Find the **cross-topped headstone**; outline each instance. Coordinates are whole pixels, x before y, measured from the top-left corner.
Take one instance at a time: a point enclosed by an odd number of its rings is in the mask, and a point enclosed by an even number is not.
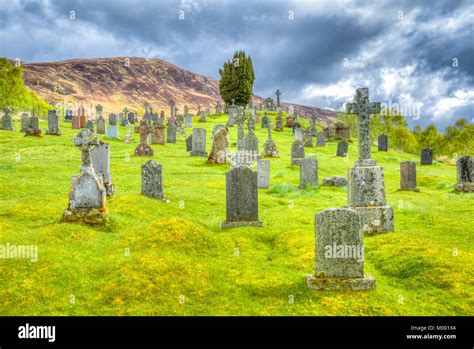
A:
[[[275,93],[275,94],[277,98],[277,107],[280,107],[280,97],[281,93],[278,88]]]
[[[146,121],[142,120],[140,123],[140,126],[135,128],[136,133],[138,131],[140,135],[140,144],[136,147],[135,152],[135,156],[152,156],[153,154],[153,149],[147,144],[148,135],[153,133],[154,129],[153,130],[153,126],[149,125]]]
[[[371,153],[370,150],[370,114],[376,114],[380,113],[381,107],[381,102],[369,102],[369,95],[368,88],[360,88],[356,90],[356,94],[352,103],[346,103],[346,113],[358,114],[359,122],[359,132],[358,147],[359,151],[357,165],[360,166],[375,166],[376,162],[370,158]]]
[[[81,130],[81,132],[74,138],[73,143],[76,146],[82,151],[82,168],[88,168],[92,166],[91,157],[91,152],[95,147],[99,145],[99,143],[94,133],[89,130],[85,128]]]

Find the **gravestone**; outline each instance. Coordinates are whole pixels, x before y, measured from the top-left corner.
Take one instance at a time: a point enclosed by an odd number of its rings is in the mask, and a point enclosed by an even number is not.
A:
[[[334,176],[330,178],[323,178],[323,186],[336,186],[338,187],[347,186],[348,182],[347,179],[341,176]]]
[[[106,125],[104,117],[101,115],[97,118],[96,122],[97,134],[105,134],[106,129],[105,128]]]
[[[94,124],[93,120],[88,120],[86,123],[86,124],[85,128],[89,129],[91,132],[95,132],[94,128]]]
[[[330,139],[335,137],[334,128],[333,126],[329,126],[325,128],[324,127],[323,132],[324,134],[326,139]]]
[[[235,101],[236,100],[232,99],[232,103],[228,108],[229,120],[228,118],[227,125],[229,127],[233,127],[235,124],[235,120],[238,114],[238,107],[239,106],[235,105]]]
[[[364,246],[363,221],[360,214],[354,210],[349,208],[331,208],[317,213],[315,217],[315,238],[316,242],[315,253],[315,275],[306,275],[308,288],[319,290],[331,290],[338,291],[342,290],[359,291],[369,290],[375,288],[375,279],[369,275],[364,275]]]
[[[326,144],[326,138],[323,132],[321,132],[317,134],[317,140],[316,145],[319,146],[325,146]]]
[[[20,132],[25,132],[28,126],[28,122],[29,116],[27,113],[22,113],[21,116],[21,127]]]
[[[25,136],[37,136],[41,137],[41,131],[39,128],[39,121],[37,117],[33,115],[28,119],[28,125],[25,131]]]
[[[172,98],[169,102],[170,112],[170,117],[173,118],[175,117],[175,108],[176,104],[174,100]]]
[[[308,158],[305,159],[301,159],[300,164],[300,183],[299,188],[301,189],[306,187],[309,185],[313,185],[318,186],[318,163],[316,159]]]
[[[46,132],[46,134],[55,135],[61,135],[61,132],[59,124],[59,115],[58,115],[56,110],[49,110],[48,113],[48,128]]]
[[[134,152],[135,156],[153,156],[154,152],[153,153],[153,148],[147,143],[148,135],[153,133],[154,131],[153,127],[147,124],[148,123],[144,120],[140,121],[140,126],[135,129],[140,133],[140,143],[136,148]]]
[[[201,122],[205,122],[207,121],[205,112],[203,111],[202,111],[199,113],[200,117],[198,121]]]
[[[281,111],[280,99],[281,93],[278,88],[275,93],[276,97],[276,111]]]
[[[469,192],[474,192],[474,182],[473,161],[473,157],[466,155],[464,156],[459,156],[456,161],[457,167],[457,183],[455,187],[456,191]]]
[[[207,157],[208,155],[206,151],[206,129],[202,128],[195,128],[193,129],[192,138],[192,149],[190,153],[191,156],[198,156]]]
[[[112,182],[110,168],[110,145],[111,144],[99,141],[96,147],[92,149],[90,153],[92,165],[94,169],[96,175],[102,178],[102,181],[106,191],[106,196],[111,196],[115,189],[114,185]]]
[[[124,143],[128,143],[127,144],[132,142],[133,140],[131,136],[131,125],[132,124],[128,123],[127,130],[127,134],[125,136]]]
[[[79,127],[77,128],[81,129],[86,127],[86,120],[87,122],[86,114],[84,106],[80,106],[78,109],[77,115],[78,117]]]
[[[65,113],[65,122],[72,122],[74,113],[72,109],[67,109]]]
[[[226,173],[226,220],[222,224],[222,228],[246,226],[261,226],[262,222],[258,218],[258,180],[257,172],[252,171],[250,168],[243,166],[238,166],[233,168]]]
[[[247,126],[248,130],[255,130],[255,123],[254,116],[251,114],[248,118]]]
[[[293,128],[295,126],[296,122],[295,123],[295,118],[289,115],[285,118],[285,123],[286,127]],[[301,127],[301,125],[298,126]]]
[[[220,103],[217,103],[215,111],[215,114],[221,114],[222,112],[222,107]]]
[[[227,129],[224,125],[224,128],[220,128],[215,132],[213,136],[213,140],[211,150],[208,159],[208,163],[216,163],[220,164],[227,163],[228,154],[229,150],[229,138]]]
[[[158,164],[155,160],[149,160],[141,166],[142,174],[142,184],[141,193],[147,196],[157,199],[162,200],[163,198],[162,168],[162,165]]]
[[[344,157],[347,156],[348,152],[348,143],[344,141],[342,141],[337,144],[337,151],[336,156],[340,157]]]
[[[244,140],[245,134],[244,130],[245,122],[245,121],[247,117],[246,113],[242,110],[239,110],[239,112],[237,116],[236,115],[236,119],[238,130],[237,139],[238,137],[237,143],[237,147],[238,151],[241,151],[245,149],[245,138]]]
[[[273,99],[272,99],[269,97],[264,100],[264,106],[266,110],[272,110],[270,111],[274,110],[274,106]]]
[[[2,117],[2,125],[1,129],[3,130],[10,131],[15,131],[15,130],[12,118],[10,114],[11,112],[11,108],[7,107],[3,108],[4,114]]]
[[[186,114],[186,128],[192,128],[192,120],[193,116],[190,114]]]
[[[260,188],[264,189],[269,188],[270,180],[270,160],[264,160],[258,159],[257,162],[258,185],[258,188]]]
[[[307,147],[313,147],[313,137],[310,129],[308,129],[304,131],[304,146]]]
[[[103,107],[99,104],[97,104],[95,108],[96,112],[96,119],[100,117],[101,116],[102,116],[103,111]]]
[[[119,131],[118,126],[116,123],[116,118],[115,114],[110,114],[109,117],[109,124],[107,128],[107,137],[110,138],[114,138],[118,139],[119,137]]]
[[[303,142],[304,140],[305,132],[304,130],[300,128],[296,128],[295,130],[294,128],[294,139],[297,140],[297,139],[302,141]]]
[[[349,139],[350,137],[350,128],[341,122],[337,122],[336,121],[334,131],[335,129],[335,138],[338,139]]]
[[[128,117],[128,123],[130,124],[134,124],[136,121],[136,117],[134,112],[128,112],[127,119]]]
[[[313,137],[317,137],[318,133],[316,127],[316,117],[312,116],[311,115],[310,126],[310,133]]]
[[[378,137],[378,151],[388,151],[388,137],[384,134],[383,134]]]
[[[253,152],[257,152],[258,154],[258,137],[257,137],[252,129],[249,129],[247,134],[244,139],[244,144],[243,149],[246,151]]]
[[[294,135],[296,131],[296,130],[301,128],[301,124],[299,122],[295,122],[292,126],[292,131]]]
[[[175,125],[171,124],[167,126],[167,143],[176,143],[176,138],[177,128]]]
[[[261,128],[267,128],[267,127],[269,120],[269,119],[266,114],[266,110],[264,113],[264,115],[261,122]]]
[[[420,161],[421,165],[432,165],[432,161],[433,153],[432,149],[428,147],[426,147],[421,150],[421,159]]]
[[[272,139],[272,134],[271,136],[272,129],[272,125],[271,121],[267,121],[267,128],[268,134],[266,142],[264,144],[263,150],[261,156],[262,158],[271,157],[279,157],[279,153],[276,146],[275,142]]]
[[[121,121],[121,126],[126,127],[127,127],[129,123],[128,116],[128,108],[125,107],[123,110],[123,117]]]
[[[106,204],[106,190],[103,184],[102,178],[95,173],[91,158],[91,151],[99,144],[94,133],[87,129],[83,129],[79,133],[73,140],[73,144],[81,150],[82,154],[82,164],[80,174],[72,177],[71,184],[69,191],[69,204],[63,215],[63,220],[67,222],[75,222],[87,224],[104,224],[107,220],[108,210]]]
[[[227,129],[227,126],[223,124],[218,124],[214,126],[212,130],[212,137],[214,137],[217,132],[222,129]]]
[[[300,164],[301,160],[305,158],[305,150],[303,142],[299,139],[297,139],[293,142],[291,150],[291,165],[296,165]]]
[[[280,114],[276,116],[276,125],[275,130],[278,131],[283,131],[284,126],[283,123],[283,119],[281,114]]]
[[[358,88],[353,103],[346,104],[346,114],[354,113],[358,114],[359,131],[358,144],[358,159],[355,163],[354,167],[349,169],[348,196],[348,206],[361,213],[364,231],[369,234],[381,233],[394,231],[394,209],[386,204],[383,168],[376,165],[375,161],[371,159],[370,148],[370,114],[380,114],[380,103],[374,102],[369,102],[369,94],[367,88]]]
[[[186,139],[186,151],[188,152],[192,151],[192,135],[189,135]]]
[[[400,163],[400,190],[407,190],[414,191],[418,192],[419,190],[416,186],[416,162],[412,161],[405,161]]]

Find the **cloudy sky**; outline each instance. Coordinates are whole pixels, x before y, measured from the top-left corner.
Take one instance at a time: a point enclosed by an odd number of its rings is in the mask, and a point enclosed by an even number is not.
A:
[[[411,125],[434,123],[442,128],[457,118],[464,117],[474,121],[474,2],[453,0],[423,1],[260,1],[240,0],[216,1],[79,0],[0,0],[0,56],[32,62],[56,61],[77,58],[138,56],[163,59],[188,70],[219,79],[218,69],[237,50],[245,50],[252,57],[256,74],[254,92],[262,97],[273,96],[276,88],[282,90],[282,101],[338,110],[344,102],[350,101],[356,87],[369,87],[371,100],[401,107]]]

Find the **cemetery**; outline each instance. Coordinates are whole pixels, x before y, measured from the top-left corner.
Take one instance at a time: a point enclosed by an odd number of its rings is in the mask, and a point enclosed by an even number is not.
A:
[[[472,254],[468,231],[472,231],[473,195],[472,156],[459,157],[456,163],[439,162],[429,149],[417,156],[392,149],[386,137],[370,137],[367,121],[380,108],[370,100],[366,89],[358,89],[353,103],[347,103],[347,111],[359,119],[359,134],[327,137],[326,125],[299,116],[300,129],[276,125],[289,114],[276,103],[270,109],[254,111],[230,107],[228,113],[212,114],[208,109],[200,114],[187,114],[186,119],[167,113],[153,121],[155,112],[133,115],[124,124],[114,111],[102,110],[95,122],[84,120],[80,129],[74,122],[77,114],[50,112],[42,118],[19,115],[10,122],[10,110],[0,134],[2,165],[0,172],[3,183],[1,207],[3,239],[39,245],[41,259],[36,263],[20,264],[8,261],[1,265],[2,279],[10,284],[0,292],[5,314],[33,314],[72,315],[402,315],[470,314],[469,269],[465,267]],[[329,259],[323,246],[339,246],[347,243],[359,257]],[[31,299],[25,306],[11,300],[22,297]],[[243,161],[234,155],[255,154]],[[71,294],[78,300],[75,306],[68,303]],[[185,133],[176,132],[181,118]],[[433,300],[442,299],[443,307]],[[23,137],[25,133],[41,137]]]

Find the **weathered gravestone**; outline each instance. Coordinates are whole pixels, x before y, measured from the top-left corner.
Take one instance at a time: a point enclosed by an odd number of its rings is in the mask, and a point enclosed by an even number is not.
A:
[[[163,199],[163,194],[162,171],[162,165],[158,164],[155,160],[149,160],[141,166],[142,172],[142,184],[141,193],[147,196],[158,199]]]
[[[378,137],[378,151],[388,151],[388,137],[384,134],[383,134]]]
[[[215,114],[221,114],[222,112],[222,107],[220,103],[217,103],[215,111]]]
[[[246,117],[247,119],[247,114],[242,110],[241,109],[236,118],[238,128],[238,132],[237,136],[238,138],[237,143],[237,147],[238,151],[243,151],[245,146],[245,138],[244,140],[245,134],[244,129],[245,123]]]
[[[238,107],[239,106],[235,105],[235,101],[236,100],[232,99],[232,103],[228,108],[229,120],[228,118],[227,125],[229,127],[233,127],[235,124],[235,120],[238,114]]]
[[[119,138],[119,131],[117,123],[116,115],[112,113],[110,114],[109,115],[109,125],[107,128],[107,137],[110,138]]]
[[[165,130],[165,126],[159,124],[153,126],[153,134],[151,138],[151,144],[156,144],[165,145],[166,143]]]
[[[136,121],[136,117],[134,112],[128,112],[128,115],[127,116],[129,124],[134,124]]]
[[[432,165],[432,161],[433,153],[432,149],[428,147],[426,147],[421,150],[421,158],[420,163],[423,165]]]
[[[257,137],[252,129],[249,129],[247,134],[244,139],[244,147],[243,147],[245,151],[253,152],[257,152],[258,154],[258,137]]]
[[[227,159],[229,150],[229,138],[227,129],[224,125],[224,128],[220,128],[216,131],[214,135],[211,150],[208,159],[208,163],[216,163],[220,164],[227,163]]]
[[[48,128],[46,132],[46,134],[53,135],[61,135],[61,132],[59,124],[59,115],[58,115],[56,110],[49,110],[48,113]]]
[[[274,103],[272,98],[269,97],[264,100],[264,105],[265,109],[270,110],[274,110]]]
[[[270,180],[270,160],[264,160],[258,159],[257,162],[258,185],[258,188],[260,188],[264,189],[269,188]]]
[[[317,137],[316,146],[325,146],[326,144],[326,138],[323,132],[319,132],[321,133],[317,133]]]
[[[86,123],[86,124],[85,128],[89,129],[91,132],[95,132],[94,125],[94,124],[93,120],[88,120]]]
[[[386,205],[383,168],[376,165],[376,161],[371,159],[370,148],[370,114],[376,114],[380,113],[380,103],[376,102],[369,102],[369,94],[367,88],[358,88],[353,103],[346,104],[346,113],[357,113],[359,118],[358,158],[354,167],[349,169],[348,198],[348,206],[360,213],[362,218],[364,231],[370,234],[388,232],[394,231],[394,212],[392,207]]]
[[[276,146],[275,142],[272,139],[272,134],[271,136],[272,129],[272,125],[271,121],[268,121],[267,124],[268,136],[266,141],[264,144],[263,150],[261,156],[262,158],[271,157],[279,157],[279,153]]]
[[[299,122],[295,122],[292,127],[292,131],[294,135],[297,131],[298,132],[297,130],[301,129],[301,124]]]
[[[310,129],[308,129],[304,131],[304,146],[307,147],[313,147],[313,137]]]
[[[87,119],[85,110],[84,106],[80,106],[78,109],[77,115],[78,119],[78,128],[81,129],[86,127],[86,119]],[[74,124],[74,119],[73,122]]]
[[[326,139],[330,139],[335,137],[334,127],[333,126],[329,126],[325,128],[324,127],[323,132],[324,134]]]
[[[192,135],[189,135],[186,139],[186,151],[188,152],[192,151]]]
[[[25,132],[28,126],[28,122],[29,116],[27,113],[22,113],[21,116],[21,125],[20,132]]]
[[[72,177],[71,184],[69,191],[69,204],[63,215],[63,220],[69,222],[75,222],[89,224],[104,224],[107,220],[108,210],[106,204],[106,190],[103,184],[101,177],[97,176],[92,165],[91,156],[91,150],[99,144],[94,133],[87,129],[82,129],[73,141],[73,144],[79,148],[82,152],[82,164],[80,174]]]
[[[192,128],[192,119],[194,117],[190,114],[186,114],[186,121],[185,125],[187,125],[184,127],[188,128]]]
[[[192,149],[190,153],[191,156],[198,156],[207,157],[208,155],[206,151],[206,129],[202,128],[195,128],[193,129],[192,138]]]
[[[92,165],[94,169],[96,175],[102,178],[102,182],[106,190],[106,195],[111,196],[115,189],[114,185],[112,181],[110,169],[110,145],[111,144],[99,141],[96,147],[92,149],[90,153]]]
[[[72,109],[67,109],[65,113],[65,122],[72,122],[74,113]]]
[[[153,153],[153,148],[147,143],[148,135],[153,133],[153,127],[149,125],[148,124],[145,120],[140,121],[140,126],[135,129],[140,133],[140,143],[136,148],[134,152],[135,156],[153,156],[154,152]]]
[[[243,166],[239,166],[233,168],[226,173],[226,221],[222,222],[222,227],[261,226],[262,222],[258,218],[258,183],[257,172],[252,171],[250,168]]]
[[[127,127],[129,123],[128,116],[128,108],[125,107],[123,110],[123,117],[121,121],[121,126]]]
[[[455,187],[456,191],[469,192],[474,192],[474,182],[473,161],[473,157],[465,155],[466,156],[459,156],[456,161],[457,165],[457,183]]]
[[[318,186],[318,164],[317,159],[307,158],[305,159],[301,159],[300,164],[300,183],[299,188],[304,188],[309,185],[313,185]]]
[[[310,133],[313,137],[317,137],[318,133],[316,127],[316,118],[315,116],[311,116],[310,125]]]
[[[41,136],[41,131],[39,128],[39,121],[37,117],[33,115],[34,116],[29,117],[28,121],[28,125],[25,131],[25,136]]]
[[[284,126],[283,123],[283,119],[281,114],[279,114],[278,116],[277,114],[276,121],[276,126],[275,130],[278,131],[283,131]]]
[[[400,190],[405,190],[414,191],[418,192],[419,190],[416,186],[416,162],[412,161],[405,161],[400,163]]]
[[[167,143],[176,143],[176,138],[177,128],[175,125],[171,124],[167,126]]]
[[[317,290],[339,290],[362,291],[369,290],[375,288],[375,279],[369,275],[364,275],[364,243],[363,222],[359,213],[349,208],[331,208],[317,213],[315,217],[315,238],[316,242],[315,251],[315,274],[306,275],[307,284],[309,288]]]
[[[350,130],[348,126],[341,122],[336,122],[335,125],[334,129],[335,133],[335,138],[338,139],[349,139],[350,137]]]
[[[106,125],[104,117],[101,115],[97,118],[96,122],[97,134],[105,134],[106,129],[105,128]]]
[[[344,157],[347,156],[348,152],[348,143],[344,141],[342,141],[337,144],[337,151],[336,156],[340,157]]]
[[[300,164],[301,160],[305,158],[305,150],[303,142],[298,138],[293,142],[291,150],[291,165],[296,165]]]
[[[7,107],[3,108],[4,114],[2,117],[2,124],[1,129],[4,130],[11,131],[15,131],[15,130],[12,118],[10,114],[11,112],[11,108]]]
[[[223,124],[218,124],[214,126],[212,130],[212,137],[214,137],[217,132],[222,129],[227,129],[227,126]]]
[[[341,176],[332,176],[334,177],[327,178],[323,178],[323,186],[336,186],[338,187],[347,186],[348,182],[347,179]]]
[[[268,123],[269,121],[269,119],[266,114],[266,112],[265,110],[264,115],[261,121],[261,128],[267,128]]]

